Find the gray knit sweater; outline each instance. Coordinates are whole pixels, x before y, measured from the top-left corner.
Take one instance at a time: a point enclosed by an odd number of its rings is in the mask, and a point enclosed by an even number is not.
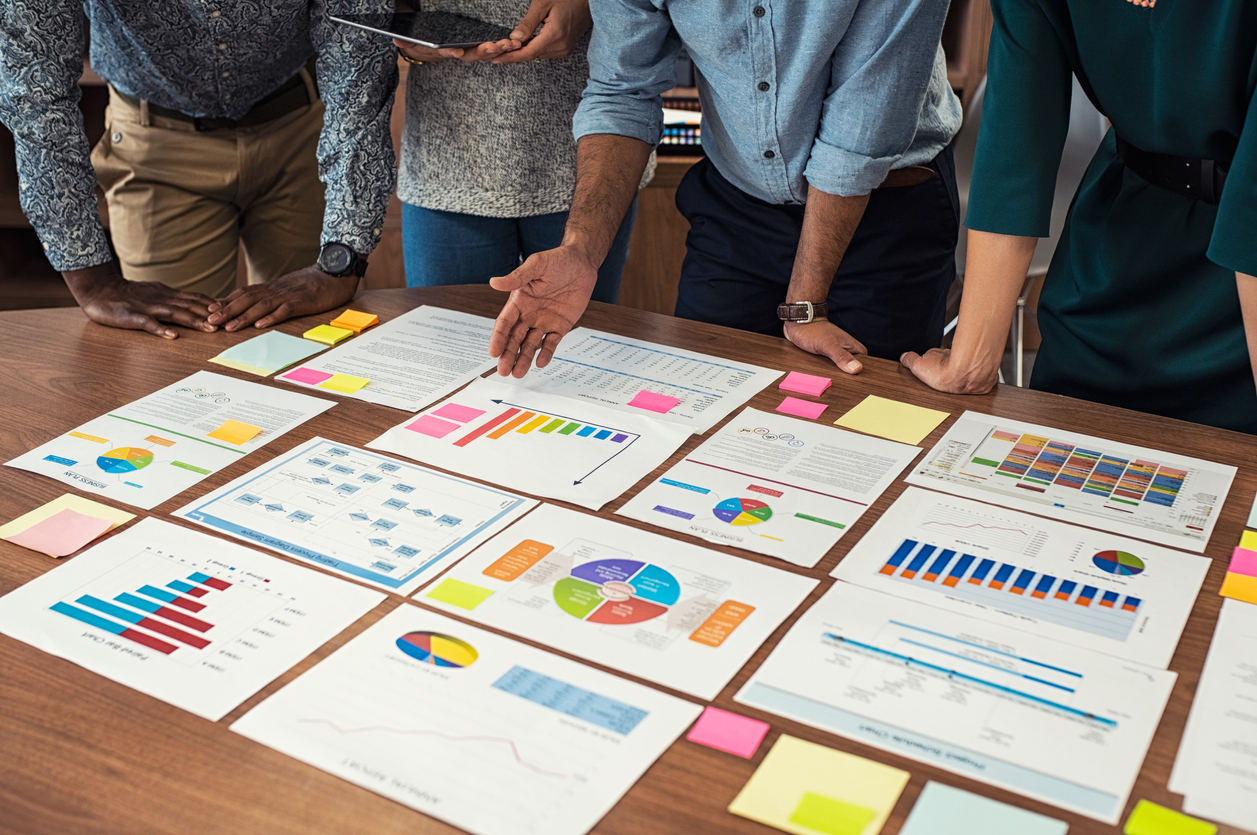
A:
[[[405,202],[425,208],[490,217],[523,217],[566,211],[570,206],[575,180],[575,146],[572,135],[572,118],[588,78],[587,35],[568,58],[498,66],[484,61],[470,64],[455,60],[409,67],[406,111],[397,194]],[[426,0],[423,9],[453,11],[512,28],[528,10],[530,0]],[[653,173],[653,157],[647,175]]]

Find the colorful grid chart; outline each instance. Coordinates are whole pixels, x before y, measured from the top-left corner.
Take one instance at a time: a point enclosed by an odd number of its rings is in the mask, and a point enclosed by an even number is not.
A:
[[[905,538],[879,572],[903,581],[929,585],[940,592],[1104,637],[1122,641],[1128,638],[1142,602],[1139,598],[1038,572],[988,558],[979,557]]]
[[[1018,480],[1018,487],[1042,493],[1052,485],[1075,489],[1107,499],[1116,506],[1138,506],[1141,501],[1169,508],[1174,505],[1187,474],[1185,470],[1164,467],[1154,462],[1127,459],[1040,436],[996,430],[971,461],[975,464],[995,468],[995,474]],[[1002,460],[987,458],[997,445],[1012,444]]]
[[[508,408],[499,415],[454,441],[453,446],[463,447],[481,438],[497,440],[513,432],[526,435],[535,432],[620,444],[637,435],[612,429],[542,414],[517,408]]]
[[[199,600],[214,591],[225,591],[232,584],[196,571],[183,580],[172,580],[162,589],[144,583],[133,593],[120,593],[109,602],[85,593],[72,603],[61,601],[51,606],[52,610],[167,655],[171,654],[182,645],[200,650],[209,646],[212,642],[202,636],[215,625],[195,616],[208,605]]]

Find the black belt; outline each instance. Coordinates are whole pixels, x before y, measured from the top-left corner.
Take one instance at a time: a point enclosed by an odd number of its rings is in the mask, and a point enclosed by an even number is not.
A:
[[[1214,160],[1182,157],[1143,151],[1117,136],[1116,141],[1118,155],[1129,169],[1151,184],[1206,203],[1217,204],[1220,200],[1230,162],[1222,163]]]

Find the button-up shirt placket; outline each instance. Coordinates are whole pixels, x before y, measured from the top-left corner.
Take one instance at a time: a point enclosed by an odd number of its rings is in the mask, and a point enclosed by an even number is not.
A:
[[[776,54],[772,24],[772,4],[766,0],[751,0],[747,8],[748,41],[750,48],[752,86],[746,93],[751,100],[761,157],[761,170],[764,189],[776,204],[799,202],[791,189],[786,156],[783,152],[778,132],[777,113]],[[766,83],[769,89],[762,89]]]

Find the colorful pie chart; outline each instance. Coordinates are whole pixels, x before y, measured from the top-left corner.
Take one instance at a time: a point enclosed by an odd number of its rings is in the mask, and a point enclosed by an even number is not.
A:
[[[459,639],[439,633],[419,631],[405,634],[396,640],[397,647],[404,653],[422,662],[441,667],[454,668],[468,667],[478,659],[478,652],[469,644]]]
[[[126,474],[146,467],[153,462],[153,455],[151,451],[142,448],[122,447],[112,450],[97,458],[97,465],[106,472],[117,474]]]
[[[731,498],[721,502],[713,508],[714,515],[719,519],[731,525],[739,526],[754,525],[766,521],[772,517],[772,509],[763,502],[754,499],[742,498]]]
[[[663,615],[680,599],[681,586],[675,576],[660,567],[637,560],[611,558],[595,560],[576,566],[569,575],[555,583],[554,600],[564,612],[587,622],[609,625],[623,625],[641,623]]]
[[[1106,550],[1094,555],[1093,562],[1097,568],[1108,573],[1116,575],[1138,575],[1146,568],[1144,562],[1137,557],[1126,552],[1114,550]]]

